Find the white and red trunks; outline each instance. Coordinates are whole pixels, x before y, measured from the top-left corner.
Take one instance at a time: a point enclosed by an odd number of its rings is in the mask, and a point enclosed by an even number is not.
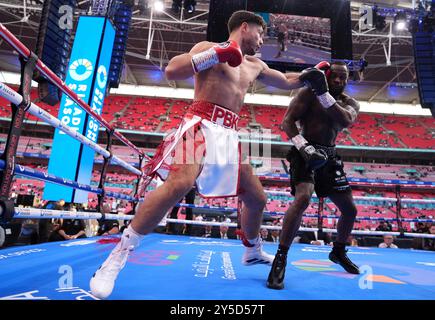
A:
[[[159,147],[153,159],[143,167],[144,174],[150,178],[158,175],[162,180],[166,179],[173,163],[181,164],[198,163],[194,160],[200,158],[201,170],[196,180],[197,191],[202,197],[225,197],[236,196],[238,192],[241,157],[241,149],[237,129],[238,115],[228,109],[212,103],[200,101],[193,101],[177,130],[167,135],[163,142]]]

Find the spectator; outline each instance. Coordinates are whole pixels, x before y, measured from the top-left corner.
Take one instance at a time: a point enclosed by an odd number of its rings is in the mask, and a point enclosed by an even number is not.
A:
[[[221,224],[219,230],[219,238],[222,239],[236,239],[235,235],[230,232],[229,233],[229,229],[228,225],[224,224]]]
[[[385,240],[381,243],[380,243],[378,247],[381,248],[389,248],[398,249],[398,246],[393,243],[394,239],[392,235],[384,235],[383,239]]]
[[[212,226],[210,225],[204,225],[204,229],[202,234],[200,235],[201,237],[210,238],[212,237]]]
[[[269,239],[270,241],[275,243],[279,243],[280,230],[273,229],[272,231],[271,229],[271,234]]]
[[[203,221],[204,219],[205,218],[201,215],[198,215],[194,217],[194,220],[197,221]]]
[[[122,233],[123,233],[124,229],[128,227],[128,226],[131,222],[133,220],[124,220],[124,223],[122,227],[121,227],[119,232]]]
[[[61,222],[59,229],[54,231],[50,234],[49,241],[58,241],[71,240],[79,238],[86,238],[85,229],[85,222],[81,219],[66,219]]]
[[[30,244],[35,244],[39,243],[39,221],[35,219],[27,219],[22,222],[21,227],[21,231],[19,237],[19,242],[26,242]]]
[[[332,242],[330,234],[326,233],[322,231],[306,231],[302,232],[301,237],[299,241],[299,243],[309,244],[316,245],[322,245],[329,244]]]
[[[59,228],[59,219],[41,219],[39,220],[38,233],[39,237],[38,242],[41,243],[49,241],[49,236],[54,232],[52,231],[57,231]],[[64,199],[61,199],[56,202],[52,201],[48,201],[42,208],[44,209],[57,210],[64,210],[65,204],[65,203]]]
[[[98,221],[99,225],[99,228],[97,232],[97,236],[118,234],[120,230],[119,229],[119,222],[116,220],[100,220]],[[112,206],[108,203],[104,203],[102,207],[102,213],[109,213],[116,214],[115,212],[111,212]]]
[[[435,251],[435,238],[422,238],[422,249],[425,250]],[[429,234],[434,235],[435,235],[435,224],[432,224],[429,229]]]
[[[123,233],[124,229],[128,227],[128,226],[131,222],[133,220],[124,220],[123,224],[120,229],[120,233]],[[135,214],[135,210],[134,209],[130,209],[130,210],[124,212],[123,215],[133,215]]]
[[[392,227],[391,226],[388,222],[384,221],[380,221],[380,222],[377,228],[376,227],[376,231],[392,231]]]
[[[264,241],[268,241],[268,238],[269,234],[268,229],[264,228],[261,228],[260,231],[260,238]]]

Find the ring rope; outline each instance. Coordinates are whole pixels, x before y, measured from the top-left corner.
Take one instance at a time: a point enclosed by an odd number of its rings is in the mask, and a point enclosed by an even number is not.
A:
[[[101,219],[103,215],[97,212],[76,212],[57,210],[26,208],[19,208],[15,208],[15,214],[14,218],[33,219],[49,219],[54,218],[83,219]],[[218,226],[223,225],[230,227],[237,227],[237,223],[231,223],[208,221],[202,221],[179,219],[172,219],[168,218],[162,220],[159,225],[165,225],[167,222],[172,223],[204,225]],[[364,235],[390,235],[399,236],[400,232],[379,231],[357,230],[353,230],[351,234]],[[105,214],[105,220],[131,220],[135,217],[131,215]],[[429,234],[404,232],[404,235],[408,237],[423,238],[435,238],[435,235]],[[271,230],[281,230],[282,226],[276,226],[262,225],[261,228],[265,228]],[[314,228],[300,227],[298,231],[319,231],[319,228]],[[328,232],[337,233],[336,229],[323,228],[323,232]]]
[[[237,223],[216,222],[188,220],[180,219],[172,219],[168,218],[162,220],[161,225],[165,225],[166,222],[174,223],[187,224],[207,225],[216,226],[224,225],[230,227],[237,227]],[[399,236],[401,232],[380,231],[358,230],[352,230],[351,234],[362,235],[390,235]],[[435,235],[429,234],[417,233],[413,233],[405,232],[404,235],[408,237],[423,238],[435,238]],[[261,228],[272,230],[282,230],[282,226],[277,226],[261,225]],[[319,231],[319,228],[300,227],[298,231]],[[337,233],[337,229],[323,228],[322,231],[327,232]]]
[[[35,66],[42,74],[62,91],[70,97],[73,101],[79,105],[96,120],[109,131],[113,132],[113,135],[140,155],[150,159],[149,157],[124,136],[113,128],[107,121],[98,114],[87,104],[52,71],[39,59],[38,59]],[[10,45],[22,56],[28,59],[32,52],[2,24],[0,22],[0,37],[4,39]]]
[[[108,151],[78,132],[63,124],[61,121],[33,103],[31,103],[27,110],[31,114],[39,118],[56,128],[57,128],[71,137],[86,145],[91,148],[99,154],[106,158],[110,158],[110,152]],[[6,85],[0,81],[0,96],[1,96],[16,105],[18,105],[22,102],[23,98],[20,94],[16,92]],[[115,156],[113,156],[111,160],[112,163],[117,164],[134,173],[137,175],[141,176],[142,172],[131,165],[125,161]]]
[[[16,165],[14,171],[15,174],[31,177],[40,180],[50,182],[64,186],[67,186],[72,188],[94,193],[99,195],[103,193],[102,189],[90,185],[78,183],[78,182],[63,178],[58,177],[54,175],[44,172],[27,167],[20,165]],[[119,193],[110,191],[105,191],[105,195],[109,197],[131,201],[140,201],[140,199]],[[0,170],[3,170],[5,167],[5,161],[0,159]]]

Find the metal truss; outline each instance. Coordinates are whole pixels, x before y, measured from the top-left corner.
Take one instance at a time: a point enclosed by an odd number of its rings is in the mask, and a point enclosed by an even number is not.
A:
[[[202,38],[205,39],[208,23],[208,0],[198,0],[197,10],[189,15],[183,8],[176,14],[170,7],[173,0],[164,0],[165,11],[157,13],[151,5],[146,8],[135,7],[133,14],[129,39],[126,55],[138,59],[147,61],[150,66],[162,70],[177,49],[173,43],[177,43],[184,47]],[[385,62],[368,65],[366,72],[375,73],[384,68],[397,67],[397,74],[385,85],[389,84],[406,71],[413,73],[413,57],[408,55],[400,56],[392,53],[392,47],[399,45],[412,46],[412,38],[409,32],[399,32],[394,31],[394,22],[390,19],[386,19],[387,26],[380,31],[373,28],[368,30],[360,30],[358,21],[359,17],[358,9],[365,1],[356,0],[351,2],[352,12],[352,40],[355,45],[362,45],[362,52],[356,53],[355,59],[363,58],[367,56],[378,57],[383,57]],[[10,18],[5,24],[18,25],[23,28],[22,36],[29,36],[29,28],[33,34],[38,32],[38,24],[28,18],[33,16],[38,17],[42,10],[42,1],[34,0],[0,0],[0,11],[4,14],[8,14]],[[380,0],[381,5],[391,2],[391,6],[399,6],[403,8],[410,8],[414,6],[413,1]],[[133,63],[127,64],[124,69],[126,80],[133,83],[138,82],[132,71],[137,66]],[[79,5],[75,16],[81,13],[85,13],[90,1],[86,0],[79,0]],[[262,91],[260,85],[252,87],[253,91]],[[186,34],[190,34],[192,39],[186,38]],[[362,73],[360,78],[362,81],[364,77]],[[371,99],[377,96],[377,91]],[[168,85],[175,86],[174,82]]]

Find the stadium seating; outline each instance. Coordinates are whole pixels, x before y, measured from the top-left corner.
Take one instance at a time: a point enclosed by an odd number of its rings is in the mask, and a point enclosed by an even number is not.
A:
[[[434,149],[435,121],[432,117],[402,116],[361,113],[354,124],[339,134],[337,138],[337,145],[344,145],[393,148],[419,148]],[[109,95],[105,100],[105,107],[103,111],[103,117],[117,128],[145,132],[166,132],[178,125],[190,101],[176,99]],[[239,128],[247,128],[252,123],[257,123],[264,129],[270,129],[272,133],[281,136],[281,141],[287,141],[287,135],[280,129],[281,122],[286,111],[285,107],[245,104],[240,112]],[[57,117],[59,105],[50,106],[40,102],[37,96],[37,91],[33,89],[31,95],[32,100],[41,107]],[[6,100],[0,98],[0,117],[10,117],[11,114],[9,104]],[[29,114],[28,119],[34,121],[38,120],[33,116]]]

